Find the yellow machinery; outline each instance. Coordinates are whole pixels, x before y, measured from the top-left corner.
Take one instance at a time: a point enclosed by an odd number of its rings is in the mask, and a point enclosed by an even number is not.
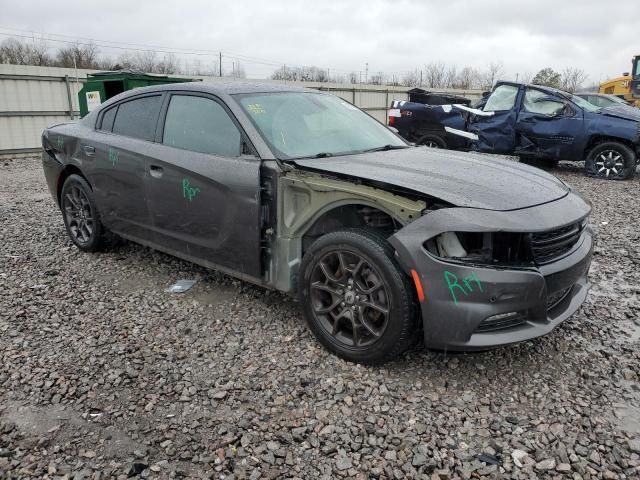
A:
[[[632,60],[632,70],[631,74],[627,73],[623,74],[623,76],[608,80],[600,84],[598,93],[605,94],[612,94],[622,97],[629,102],[634,104],[640,108],[640,55],[636,55]]]

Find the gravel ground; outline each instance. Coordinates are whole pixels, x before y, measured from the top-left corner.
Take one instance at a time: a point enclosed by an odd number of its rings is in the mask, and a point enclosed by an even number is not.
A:
[[[554,172],[590,198],[598,241],[591,277],[593,291],[579,312],[546,338],[477,354],[444,354],[417,348],[383,368],[368,368],[344,362],[324,351],[305,329],[300,308],[293,300],[130,243],[101,254],[81,254],[66,237],[60,214],[49,195],[38,159],[0,161],[0,478],[180,478],[506,478],[640,479],[640,244],[638,200],[640,178],[625,183],[589,180],[572,164],[563,164]],[[165,293],[163,289],[182,277],[199,279],[195,287],[183,295]]]

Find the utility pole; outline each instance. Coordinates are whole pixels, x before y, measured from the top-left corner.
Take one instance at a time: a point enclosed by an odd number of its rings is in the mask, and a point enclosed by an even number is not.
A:
[[[223,53],[219,52],[219,77],[222,77],[222,54]]]
[[[368,63],[365,63],[365,83],[367,83],[368,79]]]
[[[423,72],[424,71],[420,70],[420,87],[422,87],[423,81]]]

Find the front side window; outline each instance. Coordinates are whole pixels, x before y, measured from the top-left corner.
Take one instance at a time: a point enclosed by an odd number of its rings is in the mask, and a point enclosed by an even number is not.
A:
[[[554,115],[558,115],[564,110],[564,103],[557,101],[544,101],[540,99],[548,96],[548,94],[539,90],[528,88],[525,93],[523,102],[524,110],[531,113],[554,116]]]
[[[162,95],[156,95],[139,98],[121,103],[119,104],[113,125],[113,133],[119,134],[148,141],[153,141],[155,136],[155,131],[162,102]]]
[[[215,101],[205,97],[182,95],[175,95],[171,97],[166,117],[163,135],[163,143],[173,147],[191,151],[229,157],[238,157],[241,152],[241,137],[240,132],[223,107]]]
[[[280,159],[288,159],[319,156],[344,155],[382,148],[404,148],[408,146],[385,126],[341,98],[331,95],[308,92],[278,92],[236,95],[238,102],[269,145]]]
[[[514,107],[519,88],[511,85],[500,85],[490,95],[483,109],[483,110],[488,112],[493,111],[501,111],[510,110]]]

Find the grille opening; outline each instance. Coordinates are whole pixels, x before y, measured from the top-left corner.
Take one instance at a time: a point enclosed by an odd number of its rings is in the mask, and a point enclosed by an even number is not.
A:
[[[585,223],[575,223],[556,229],[543,232],[539,232],[531,234],[531,248],[535,261],[540,264],[547,263],[557,258],[570,251],[578,241],[585,227]]]
[[[476,329],[476,332],[483,333],[513,328],[525,324],[527,320],[527,312],[508,312],[487,317]]]

